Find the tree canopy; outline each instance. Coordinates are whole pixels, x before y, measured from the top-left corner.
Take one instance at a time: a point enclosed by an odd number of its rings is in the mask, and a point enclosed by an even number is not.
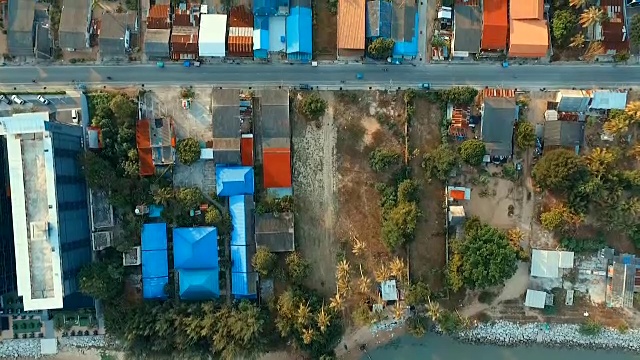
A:
[[[97,299],[104,300],[112,299],[121,294],[123,290],[123,286],[124,268],[121,264],[117,265],[99,261],[95,261],[82,268],[78,274],[79,287],[81,292]]]
[[[552,34],[556,44],[562,46],[566,45],[568,42],[576,32],[576,29],[579,21],[577,16],[572,10],[568,9],[561,10],[555,11],[551,22]]]
[[[535,129],[533,125],[529,122],[525,121],[519,121],[517,125],[515,137],[515,141],[517,146],[522,149],[526,149],[534,146],[536,140]]]
[[[273,273],[277,266],[277,258],[267,247],[259,246],[256,251],[252,258],[252,265],[261,277],[270,277]]]
[[[545,190],[555,190],[560,191],[565,190],[574,185],[583,177],[585,168],[583,162],[575,153],[575,151],[564,149],[556,149],[545,153],[534,167],[532,172],[532,176],[536,183],[536,185]]]
[[[476,166],[481,164],[484,156],[486,153],[486,149],[484,144],[481,140],[473,139],[469,139],[462,143],[459,149],[461,159],[465,162],[470,165]]]
[[[310,120],[315,120],[321,117],[325,114],[327,106],[327,102],[319,96],[317,92],[312,92],[304,95],[299,104],[301,113],[306,116]]]
[[[375,59],[385,59],[391,56],[393,51],[393,48],[395,44],[394,40],[380,37],[370,43],[367,49],[369,56]]]
[[[297,252],[292,252],[287,256],[285,260],[287,268],[286,269],[286,273],[287,277],[291,283],[296,284],[302,284],[306,279],[309,275],[310,271],[310,266],[309,262],[305,259]]]
[[[426,153],[423,158],[422,165],[428,178],[431,179],[435,178],[441,181],[446,181],[449,175],[458,162],[457,154],[448,144],[441,144],[434,150]]]
[[[176,149],[176,153],[179,161],[186,165],[190,165],[196,162],[200,159],[201,154],[201,150],[199,142],[193,138],[186,138],[178,141]]]
[[[453,87],[446,90],[441,91],[439,94],[442,100],[447,103],[451,103],[455,105],[470,105],[474,102],[478,92],[475,88],[471,87]]]
[[[630,40],[632,44],[637,45],[635,46],[640,45],[640,14],[634,14],[631,19],[630,24]]]
[[[541,213],[540,219],[542,227],[550,231],[559,230],[565,232],[571,231],[573,229],[582,221],[581,217],[575,214],[567,207],[561,204],[553,207],[549,211]]]
[[[471,289],[480,289],[502,284],[516,272],[517,252],[510,244],[506,234],[502,231],[485,224],[479,223],[474,226],[466,226],[464,239],[454,241],[452,245],[457,262],[451,262],[448,271],[453,273],[453,277],[458,277],[462,282],[456,285],[465,285]],[[455,291],[460,287],[453,286]]]
[[[421,216],[421,212],[415,202],[400,202],[385,215],[382,226],[383,240],[386,246],[390,249],[395,249],[405,244],[413,239],[418,218]]]
[[[370,153],[369,160],[370,165],[373,170],[378,172],[382,172],[395,165],[398,165],[400,162],[400,154],[391,150],[386,149],[382,148],[376,148]]]

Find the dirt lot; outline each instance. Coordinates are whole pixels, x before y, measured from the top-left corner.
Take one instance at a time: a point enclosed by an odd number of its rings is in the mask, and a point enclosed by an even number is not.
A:
[[[314,59],[321,60],[335,60],[337,55],[337,15],[330,13],[328,0],[313,1],[313,15],[314,19],[313,30],[313,43]]]
[[[446,244],[444,222],[445,213],[442,206],[444,201],[444,184],[436,180],[426,181],[421,167],[422,157],[424,153],[437,147],[441,144],[440,123],[442,116],[438,105],[429,102],[418,97],[415,101],[415,115],[409,131],[410,149],[418,149],[418,155],[413,157],[411,161],[412,170],[415,178],[421,180],[419,205],[423,215],[417,224],[416,237],[409,247],[409,256],[411,276],[415,279],[423,279],[429,283],[433,291],[439,291],[442,287],[442,275],[438,270],[445,266],[446,254]]]

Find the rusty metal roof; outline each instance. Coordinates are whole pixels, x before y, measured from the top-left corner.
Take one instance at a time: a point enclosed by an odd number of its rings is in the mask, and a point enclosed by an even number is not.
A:
[[[171,25],[169,18],[169,5],[155,5],[150,8],[148,17],[147,18],[147,29],[170,29]]]
[[[505,98],[515,98],[515,90],[513,89],[484,89],[483,92],[483,96],[486,98],[496,97]]]

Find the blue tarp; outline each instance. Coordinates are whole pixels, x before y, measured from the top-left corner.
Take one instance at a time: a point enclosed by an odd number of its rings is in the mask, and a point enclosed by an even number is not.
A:
[[[366,6],[366,37],[373,39],[382,37],[383,38],[390,38],[391,36],[392,10],[393,11],[391,2],[383,0],[379,0],[377,1],[367,1]]]
[[[232,245],[230,248],[232,265],[231,269],[232,273],[239,272],[247,272],[249,268],[250,262],[249,264],[250,259],[248,259],[247,250],[248,246],[236,246]]]
[[[245,196],[237,195],[229,198],[230,214],[232,222],[233,228],[231,235],[231,245],[246,246],[248,241],[247,238],[247,228],[246,209]]]
[[[232,273],[231,277],[232,279],[231,293],[236,297],[243,298],[255,298],[257,293],[256,285],[257,277],[256,273]]]
[[[142,251],[141,255],[142,271],[142,278],[153,278],[164,277],[168,276],[168,259],[167,250],[156,250],[154,251]]]
[[[418,46],[419,26],[416,25],[419,23],[418,13],[415,13],[415,19],[414,32],[411,42],[403,41],[396,41],[394,45],[393,52],[393,57],[395,58],[412,57],[416,57],[418,53]]]
[[[158,278],[142,278],[143,296],[144,299],[165,299],[167,298],[166,294],[164,290],[168,282],[168,276]]]
[[[219,278],[219,270],[217,269],[199,270],[179,270],[179,286],[180,298],[186,300],[205,300],[220,297]]]
[[[292,8],[290,14],[286,20],[286,40],[287,44],[286,49],[288,59],[295,60],[309,61],[312,57],[312,13],[310,8],[297,6]]]
[[[216,227],[196,227],[194,228],[174,228],[173,233],[174,268],[179,269],[207,269],[218,268],[218,236]]]
[[[141,251],[156,250],[167,250],[167,234],[166,223],[153,223],[151,224],[144,224],[142,229],[141,240]]]
[[[252,167],[242,166],[224,166],[216,165],[216,178],[217,196],[252,195],[254,192],[254,173]]]

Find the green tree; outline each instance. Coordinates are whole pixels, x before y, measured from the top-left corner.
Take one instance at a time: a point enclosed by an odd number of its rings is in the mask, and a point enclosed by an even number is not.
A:
[[[575,228],[581,221],[581,217],[571,212],[571,210],[562,204],[553,207],[548,211],[541,214],[540,219],[542,227],[550,231],[559,230],[564,231],[568,231]]]
[[[382,148],[376,148],[370,153],[369,158],[369,163],[371,167],[374,171],[381,172],[385,171],[391,167],[400,163],[400,154],[396,152]]]
[[[220,321],[214,328],[212,347],[213,352],[218,353],[222,359],[236,359],[240,358],[249,359],[255,359],[265,351],[267,338],[265,335],[267,319],[258,306],[246,301],[242,301],[237,308],[233,308],[227,311],[223,307],[223,312],[217,316]]]
[[[261,276],[266,278],[270,277],[273,273],[277,266],[277,259],[275,255],[266,247],[261,246],[257,248],[256,252],[252,258],[252,265],[255,269]]]
[[[515,137],[516,143],[517,146],[522,149],[526,149],[534,146],[536,138],[534,126],[530,122],[524,121],[519,121],[517,125]]]
[[[554,13],[551,23],[552,33],[554,39],[556,44],[560,46],[565,46],[569,41],[575,34],[577,29],[578,21],[578,17],[573,11],[568,9],[559,10]]]
[[[108,161],[103,159],[97,154],[93,152],[85,152],[81,159],[82,170],[85,177],[90,188],[98,190],[109,191],[117,181],[115,172],[112,166]]]
[[[404,179],[398,186],[398,192],[397,197],[399,202],[412,202],[417,201],[418,197],[417,195],[418,189],[418,185],[416,181],[409,179]]]
[[[155,203],[159,205],[166,206],[173,200],[174,200],[175,194],[174,190],[170,187],[159,187],[153,194],[153,199]]]
[[[382,231],[383,241],[389,249],[396,249],[412,240],[413,240],[414,235],[418,218],[422,215],[415,202],[402,202],[397,205],[384,216],[382,227]]]
[[[426,334],[428,327],[428,319],[426,316],[418,314],[419,315],[412,316],[408,318],[406,324],[408,332],[414,336],[419,338],[424,336]]]
[[[577,156],[573,150],[561,149],[556,149],[545,153],[534,167],[532,172],[532,176],[537,186],[546,190],[565,190],[579,182],[582,178],[585,172],[585,168],[581,159]]]
[[[201,205],[204,199],[201,190],[192,186],[191,188],[181,188],[176,191],[176,197],[180,205],[186,208],[193,208]]]
[[[200,159],[201,154],[201,150],[199,142],[193,138],[186,138],[178,141],[176,149],[176,153],[179,161],[186,165],[190,165],[196,162]]]
[[[300,101],[300,112],[310,120],[314,120],[318,119],[324,115],[327,107],[327,103],[324,99],[319,96],[317,92],[312,92],[305,95]]]
[[[292,283],[296,284],[300,284],[306,280],[309,275],[310,271],[310,266],[309,262],[305,259],[297,252],[292,252],[286,257],[285,262],[287,267],[286,272],[288,278]]]
[[[441,181],[445,181],[448,179],[449,175],[458,162],[457,154],[448,144],[441,144],[436,149],[425,154],[422,162],[422,166],[428,178],[431,179],[435,178]]]
[[[454,87],[449,89],[448,89],[441,92],[440,95],[443,101],[455,105],[472,105],[474,102],[478,92],[475,88],[469,87]]]
[[[133,123],[137,117],[137,107],[135,103],[129,98],[123,94],[118,94],[113,98],[109,104],[109,107],[116,118],[120,124],[127,123]]]
[[[222,216],[219,210],[214,206],[210,206],[205,212],[204,219],[206,224],[211,225],[216,225],[220,223],[222,219]]]
[[[405,297],[405,301],[408,306],[418,306],[425,305],[430,301],[431,291],[427,284],[421,281],[419,281],[410,285],[406,293]]]
[[[475,139],[469,139],[462,143],[459,149],[461,159],[468,164],[474,166],[480,165],[482,163],[484,155],[486,154],[486,149],[484,144],[482,141]]]
[[[368,48],[367,48],[369,56],[375,59],[385,59],[391,56],[393,51],[393,48],[395,44],[394,40],[390,39],[382,38],[378,38],[369,44]]]
[[[640,45],[640,14],[634,14],[631,19],[630,24],[630,39],[631,43],[637,46]]]
[[[80,291],[85,294],[100,300],[110,300],[122,294],[124,286],[124,268],[121,263],[115,264],[110,264],[100,261],[96,261],[82,268],[78,274],[78,279]]]
[[[481,289],[502,284],[515,273],[516,269],[517,254],[515,249],[510,244],[506,234],[502,231],[486,224],[482,224],[469,231],[465,230],[465,235],[464,239],[454,241],[452,245],[454,253],[460,255],[461,263],[457,269],[449,268],[449,271],[458,271],[463,283],[471,289]]]

